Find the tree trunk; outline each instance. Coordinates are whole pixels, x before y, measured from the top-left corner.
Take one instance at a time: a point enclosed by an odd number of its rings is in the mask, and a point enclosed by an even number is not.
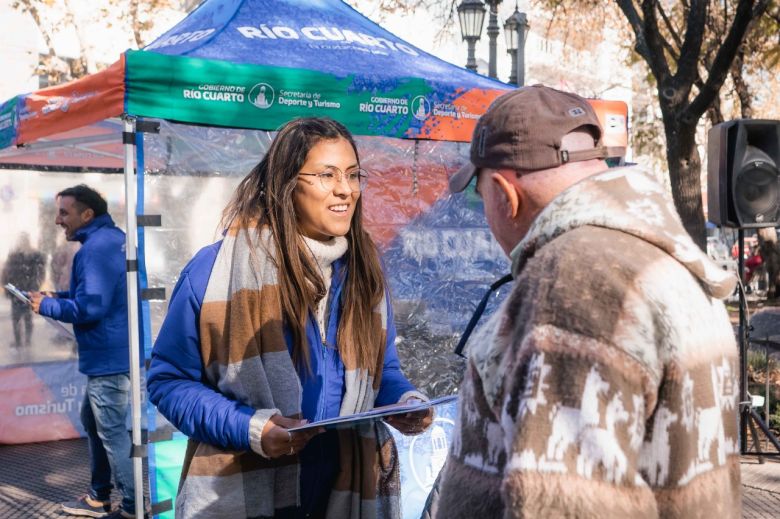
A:
[[[706,251],[706,233],[701,191],[701,182],[700,178],[701,162],[695,140],[696,125],[684,125],[674,115],[681,112],[684,107],[671,105],[661,109],[664,115],[664,121],[667,150],[667,161],[669,172],[671,188],[675,206],[686,230],[694,241],[701,249]]]
[[[744,54],[744,44],[736,55],[730,71],[734,86],[740,102],[741,118],[752,118],[752,99],[749,88],[743,76]]]
[[[712,106],[707,109],[707,114],[712,127],[725,121],[721,110],[721,104],[720,97],[717,97]]]

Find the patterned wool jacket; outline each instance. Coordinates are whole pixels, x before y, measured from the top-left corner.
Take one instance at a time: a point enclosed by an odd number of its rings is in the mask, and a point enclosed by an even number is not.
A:
[[[741,512],[737,435],[737,348],[727,312],[721,300],[733,290],[736,278],[713,264],[688,237],[663,187],[637,167],[606,171],[572,186],[545,208],[512,255],[515,285],[500,309],[470,342],[470,360],[461,391],[460,416],[442,478],[436,518],[508,517],[737,518]]]

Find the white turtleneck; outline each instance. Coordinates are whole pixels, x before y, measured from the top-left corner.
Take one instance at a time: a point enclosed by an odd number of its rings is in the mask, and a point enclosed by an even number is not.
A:
[[[322,339],[325,340],[327,328],[326,325],[329,314],[329,308],[330,290],[332,278],[332,263],[336,260],[344,255],[348,247],[348,243],[346,238],[342,236],[336,236],[327,241],[319,241],[303,236],[303,240],[311,252],[315,261],[319,268],[325,285],[326,293],[324,297],[319,301],[316,311],[316,316]]]

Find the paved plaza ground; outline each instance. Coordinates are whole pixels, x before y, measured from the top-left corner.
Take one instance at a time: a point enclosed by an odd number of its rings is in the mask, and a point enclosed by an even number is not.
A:
[[[77,496],[85,491],[89,482],[88,455],[86,441],[80,439],[53,442],[0,447],[0,519],[60,518],[68,516],[60,512],[59,503]],[[741,464],[744,502],[743,517],[747,519],[780,519],[780,459],[767,459],[766,463],[760,464],[753,457],[744,457]]]
[[[80,439],[21,445],[0,445],[0,519],[69,518],[61,512],[59,503],[79,496],[87,490],[89,479],[88,454],[86,440]],[[780,519],[780,458],[768,458],[760,465],[755,457],[742,457],[743,517],[754,519]],[[0,365],[20,364],[76,358],[73,345],[67,341],[57,340],[56,330],[42,322],[36,322],[32,344],[49,344],[46,348],[35,347],[18,350],[12,347],[9,304],[5,298],[0,298]],[[758,337],[780,334],[780,308],[765,308],[758,312],[752,308],[754,333]],[[117,505],[120,498],[115,494],[114,500]]]

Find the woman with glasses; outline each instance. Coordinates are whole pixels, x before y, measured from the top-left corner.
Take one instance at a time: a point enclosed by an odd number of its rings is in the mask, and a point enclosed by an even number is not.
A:
[[[172,295],[168,313],[155,345],[147,381],[150,399],[173,425],[190,437],[176,503],[176,517],[358,517],[370,510],[381,516],[398,516],[398,463],[388,430],[378,423],[342,430],[289,430],[306,423],[366,411],[372,408],[425,398],[403,376],[394,343],[395,330],[387,286],[376,247],[363,227],[361,194],[367,180],[353,138],[342,124],[327,118],[295,119],[281,128],[266,155],[238,187],[223,215],[224,239],[200,251],[184,269]],[[387,420],[405,433],[418,433],[431,423],[430,413]]]

